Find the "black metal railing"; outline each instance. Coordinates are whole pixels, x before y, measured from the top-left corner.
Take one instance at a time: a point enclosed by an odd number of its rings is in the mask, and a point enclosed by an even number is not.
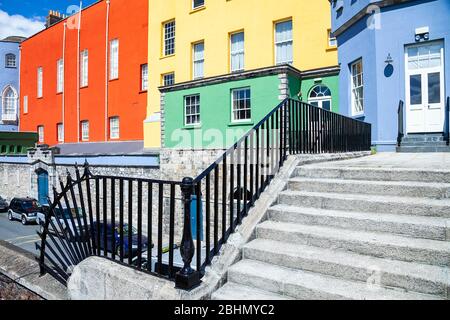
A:
[[[404,135],[404,103],[401,99],[399,102],[398,111],[398,129],[397,144],[400,148]]]
[[[65,285],[74,266],[90,256],[101,256],[149,273],[172,279],[181,266],[175,263],[174,254],[181,241],[180,235],[175,234],[175,209],[181,210],[181,192],[178,187],[182,183],[151,179],[116,177],[92,174],[86,162],[82,176],[78,167],[75,168],[75,180],[68,171],[66,183],[60,181],[61,192],[54,191],[53,201],[49,199],[50,206],[46,214],[46,220],[40,233],[41,241],[35,245],[40,252],[41,273],[48,272]]]
[[[195,179],[187,178],[183,180],[185,196],[185,221],[191,221],[191,214],[196,215],[196,234],[190,235],[190,225],[184,224],[185,237],[181,247],[186,249],[181,253],[185,264],[183,277],[178,278],[183,288],[188,289],[198,284],[207,266],[219,252],[221,247],[245,217],[284,163],[288,154],[345,152],[371,150],[371,125],[357,120],[324,110],[296,100],[286,99],[237,142]],[[191,200],[188,194],[195,195],[195,212],[191,211]],[[191,268],[191,262],[195,264],[195,270]],[[204,199],[204,205],[197,199]],[[205,209],[205,218],[201,213]],[[196,241],[195,245],[192,236]]]
[[[287,99],[282,102],[195,179],[187,177],[180,182],[149,179],[105,176],[92,174],[86,162],[83,173],[75,167],[75,179],[68,173],[66,183],[60,182],[60,193],[55,190],[40,237],[42,241],[36,245],[40,252],[41,273],[49,272],[62,283],[66,283],[75,265],[90,256],[101,256],[148,273],[174,280],[176,287],[188,290],[199,284],[205,270],[237,227],[248,214],[250,209],[261,196],[290,154],[332,153],[371,150],[371,125],[295,100]]]
[[[445,122],[444,138],[446,142],[447,146],[450,145],[450,97],[447,97],[445,109]]]

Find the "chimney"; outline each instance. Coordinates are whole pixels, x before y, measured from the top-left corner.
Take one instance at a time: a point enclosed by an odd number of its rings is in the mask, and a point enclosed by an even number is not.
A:
[[[65,18],[65,15],[62,14],[58,11],[50,10],[48,15],[46,19],[46,28],[48,28],[58,22]]]

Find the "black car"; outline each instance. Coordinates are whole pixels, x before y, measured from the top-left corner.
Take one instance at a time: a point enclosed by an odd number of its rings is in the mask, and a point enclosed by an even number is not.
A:
[[[106,251],[112,254],[113,246],[113,242],[115,245],[115,253],[119,255],[120,253],[120,240],[121,234],[120,227],[116,225],[113,233],[112,225],[109,221],[106,225]],[[125,223],[123,226],[123,256],[128,257],[130,246],[132,257],[138,256],[138,234],[137,230],[133,226],[132,231],[132,240],[131,247],[129,244],[128,237],[128,233],[129,229],[128,224]],[[104,239],[104,233],[105,223],[101,221],[98,226],[100,230],[99,234],[100,236],[100,249],[105,250]],[[141,252],[147,251],[148,246],[148,238],[142,235]],[[93,227],[93,232],[94,240],[96,239],[97,229],[97,222],[94,222]]]
[[[5,199],[0,196],[0,211],[7,211],[9,207],[8,203]]]
[[[16,220],[20,220],[24,226],[25,225],[31,222],[36,222],[37,216],[38,213],[42,212],[42,207],[39,202],[35,199],[31,198],[14,198],[10,203],[8,213],[8,219],[11,221]]]

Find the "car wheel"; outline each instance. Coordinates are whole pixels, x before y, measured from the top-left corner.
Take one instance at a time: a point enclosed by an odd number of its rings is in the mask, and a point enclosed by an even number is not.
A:
[[[27,225],[27,221],[25,217],[26,216],[22,216],[21,221],[22,225]]]
[[[10,210],[8,213],[8,219],[11,221],[15,220],[14,219],[12,215],[12,213]]]

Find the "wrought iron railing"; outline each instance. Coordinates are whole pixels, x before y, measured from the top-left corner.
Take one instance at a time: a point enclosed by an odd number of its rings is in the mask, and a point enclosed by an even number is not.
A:
[[[404,136],[404,103],[401,99],[399,102],[398,111],[398,129],[397,144],[399,148],[400,146]]]
[[[90,256],[101,256],[152,274],[174,280],[176,287],[189,290],[199,284],[206,268],[245,217],[287,159],[288,154],[345,152],[371,150],[371,125],[295,100],[287,99],[282,102],[195,179],[188,177],[179,182],[152,179],[132,178],[93,175],[86,163],[82,175],[77,167],[74,180],[69,173],[66,183],[60,182],[61,193],[54,190],[54,198],[47,213],[39,244],[41,272],[48,272],[65,284],[74,266]]]
[[[445,111],[445,123],[444,138],[446,142],[447,146],[450,145],[450,97],[447,97]]]

